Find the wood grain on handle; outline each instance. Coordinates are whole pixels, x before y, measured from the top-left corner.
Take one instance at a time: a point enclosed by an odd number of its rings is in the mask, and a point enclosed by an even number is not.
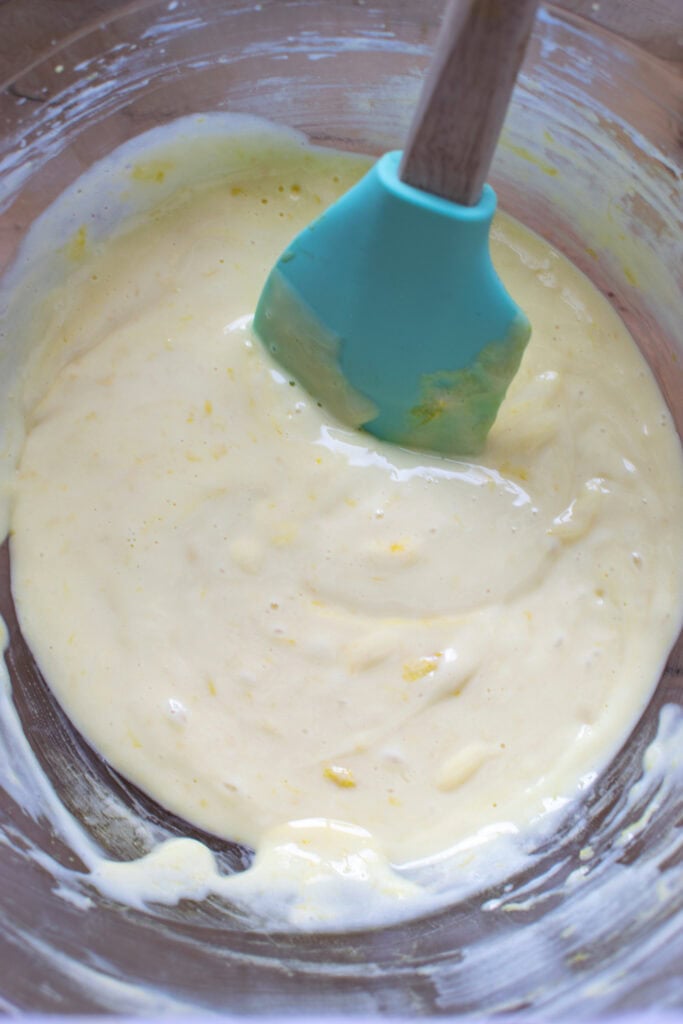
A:
[[[436,49],[409,134],[399,173],[402,180],[424,191],[439,195],[463,205],[475,205],[478,201],[488,173],[514,84],[534,21],[538,0],[451,0],[436,45]]]

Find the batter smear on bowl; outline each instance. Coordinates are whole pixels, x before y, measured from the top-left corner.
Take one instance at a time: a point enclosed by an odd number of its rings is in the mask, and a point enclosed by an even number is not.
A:
[[[507,288],[532,321],[533,336],[481,456],[469,462],[406,451],[341,426],[271,360],[249,326],[265,275],[289,239],[364,172],[367,160],[307,146],[296,136],[236,130],[224,179],[180,190],[105,242],[80,247],[67,280],[49,294],[42,364],[59,367],[31,409],[13,496],[11,546],[13,591],[23,632],[50,686],[78,728],[110,763],[166,807],[204,829],[263,851],[274,845],[317,851],[316,871],[356,841],[383,863],[402,867],[502,833],[513,834],[576,797],[623,741],[650,697],[682,619],[683,467],[680,444],[654,380],[623,324],[590,282],[550,246],[501,213],[495,219],[492,257]],[[138,168],[131,171],[131,187],[152,187]]]

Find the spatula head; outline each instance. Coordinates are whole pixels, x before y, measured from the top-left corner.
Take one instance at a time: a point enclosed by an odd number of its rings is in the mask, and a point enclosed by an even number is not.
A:
[[[495,192],[487,185],[477,206],[461,206],[406,185],[398,178],[399,152],[384,155],[367,175],[292,242],[270,273],[257,307],[254,324],[257,333],[274,357],[339,419],[399,445],[454,455],[480,452],[509,384],[518,367],[531,330],[528,319],[507,292],[492,266],[489,251],[489,231],[496,204]]]

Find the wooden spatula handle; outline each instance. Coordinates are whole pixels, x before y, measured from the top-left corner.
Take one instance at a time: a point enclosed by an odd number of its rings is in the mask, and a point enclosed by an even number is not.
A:
[[[451,0],[437,42],[436,49],[412,124],[399,173],[402,180],[418,188],[464,205],[477,204],[487,175],[515,81],[532,27],[539,0]]]

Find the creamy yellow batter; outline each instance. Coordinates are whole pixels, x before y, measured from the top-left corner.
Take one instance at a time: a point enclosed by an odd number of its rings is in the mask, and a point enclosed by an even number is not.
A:
[[[182,191],[145,220],[101,247],[83,251],[67,283],[50,296],[45,358],[64,365],[33,411],[15,487],[11,545],[13,588],[22,629],[50,685],[76,724],[111,763],[172,811],[217,834],[262,848],[289,822],[332,819],[362,828],[393,863],[405,864],[494,833],[520,829],[584,789],[638,718],[681,623],[683,468],[680,445],[657,387],[623,324],[587,280],[552,248],[503,215],[496,220],[492,255],[502,278],[533,323],[533,338],[477,464],[402,451],[341,427],[271,361],[250,331],[250,319],[266,273],[289,239],[361,173],[363,161],[244,134],[235,140],[231,174],[218,184]]]

